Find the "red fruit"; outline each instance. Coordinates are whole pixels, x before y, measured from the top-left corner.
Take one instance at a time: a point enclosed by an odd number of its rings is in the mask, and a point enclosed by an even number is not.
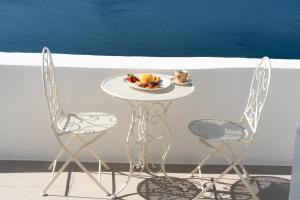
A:
[[[127,79],[129,82],[133,82],[133,78],[132,77],[128,77]]]
[[[140,80],[138,78],[134,76],[133,78],[132,76],[132,79],[134,83]]]
[[[138,81],[140,81],[133,73],[129,73],[128,75],[127,73],[127,80],[132,83],[134,83]]]

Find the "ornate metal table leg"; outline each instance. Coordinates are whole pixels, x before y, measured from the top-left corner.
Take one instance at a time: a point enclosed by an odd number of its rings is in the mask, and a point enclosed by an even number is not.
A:
[[[166,178],[171,182],[176,185],[178,185],[168,177],[165,167],[165,163],[171,144],[171,133],[170,129],[168,125],[167,117],[167,113],[168,109],[171,104],[171,101],[167,102],[166,105],[162,103],[157,103],[141,102],[136,105],[129,101],[128,101],[132,109],[132,115],[131,122],[127,136],[126,141],[126,150],[130,167],[128,176],[123,186],[111,196],[115,198],[117,194],[124,190],[128,184],[132,176],[137,176],[146,169],[151,173],[163,173]],[[163,149],[163,154],[162,154],[160,163],[158,164],[149,163],[149,157],[148,150],[149,144],[154,141],[159,141]],[[160,120],[166,131],[163,132],[161,136],[155,136],[149,132],[149,126]],[[138,150],[137,155],[137,159],[135,162],[133,158],[134,150]],[[153,171],[150,166],[153,168],[157,168],[159,170]],[[134,170],[138,170],[137,174]],[[131,141],[134,144],[130,145]]]
[[[167,111],[171,103],[170,101],[165,105],[161,103],[156,103],[142,102],[136,105],[131,102],[130,103],[132,110],[132,120],[127,137],[126,146],[129,162],[131,166],[133,175],[135,169],[139,171],[137,175],[146,169],[151,173],[165,173],[165,161],[168,153],[170,149],[171,139],[171,135],[170,130],[167,123]],[[159,170],[153,171],[149,165],[157,167],[159,165],[149,163],[149,159],[148,148],[150,143],[155,141],[159,141],[163,149],[163,152],[159,166],[160,166]],[[161,136],[155,136],[150,133],[149,129],[150,125],[153,125],[156,121],[161,121],[166,131],[163,132]],[[133,162],[133,154],[136,147],[138,151],[137,157],[137,161]],[[130,147],[130,139],[134,143]],[[134,129],[136,125],[136,134],[134,134],[135,130]]]
[[[136,105],[135,105],[130,102],[132,109],[132,120],[128,134],[126,142],[126,147],[128,158],[131,167],[131,176],[134,175],[138,175],[146,169],[151,173],[155,173],[164,172],[165,170],[164,163],[165,165],[165,159],[170,148],[170,132],[168,128],[167,138],[163,135],[158,137],[153,136],[149,131],[150,121],[152,124],[155,120],[160,119],[162,120],[164,125],[167,125],[165,118],[166,108],[163,104],[155,103],[142,102]],[[154,172],[154,171],[150,169],[149,165],[155,166],[157,165],[149,163],[149,157],[148,150],[149,144],[154,141],[160,141],[163,148],[163,152],[162,159],[160,164],[160,170]],[[134,157],[134,152],[137,148],[137,159],[135,162],[133,158]],[[138,170],[137,174],[134,174],[134,170]],[[153,110],[155,106],[158,106],[156,110]],[[162,141],[166,138],[166,142]],[[134,143],[130,146],[130,142]],[[152,111],[155,113],[152,116]]]
[[[159,165],[149,163],[146,161],[147,165],[146,166],[147,170],[152,173],[163,173],[167,177],[166,171],[165,168],[165,163],[167,155],[170,149],[171,141],[171,134],[170,130],[168,126],[167,117],[167,111],[171,103],[171,101],[170,101],[166,103],[166,105],[162,103],[152,103],[149,107],[149,117],[151,124],[155,124],[158,121],[162,122],[162,124],[166,130],[165,132],[164,130],[161,136],[154,136],[149,132],[147,136],[148,143],[155,141],[159,141],[163,149],[163,153],[161,157],[160,166],[159,170],[154,172],[154,171],[150,169],[149,165],[150,165],[155,168]]]
[[[126,140],[126,152],[128,157],[129,165],[129,173],[125,182],[111,197],[111,199],[116,198],[116,194],[117,195],[125,189],[129,182],[132,176],[138,175],[144,170],[146,166],[147,145],[148,139],[147,141],[148,121],[148,105],[146,102],[140,103],[136,105],[131,101],[127,101],[129,104],[132,110],[131,122],[129,128]],[[137,161],[134,161],[133,156],[134,151],[137,147],[138,149]],[[135,175],[135,169],[139,171]],[[135,137],[135,132],[137,133]],[[131,141],[133,143],[131,146]]]
[[[124,190],[129,183],[130,180],[133,175],[135,166],[132,159],[132,151],[129,146],[130,138],[132,137],[134,130],[135,127],[138,120],[137,113],[137,111],[134,106],[132,102],[128,101],[127,101],[130,105],[132,113],[131,116],[131,121],[126,139],[126,152],[128,157],[129,165],[129,173],[125,182],[115,193],[111,195],[110,199],[112,199],[116,198],[118,194]]]
[[[167,119],[168,110],[172,102],[170,101],[165,105],[161,103],[156,103],[152,104],[153,109],[154,108],[161,108],[159,109],[161,110],[157,109],[154,115],[152,116],[151,121],[154,119],[158,119],[163,123],[164,127],[166,130],[165,135],[164,135],[159,138],[155,138],[156,140],[159,139],[165,140],[165,142],[162,142],[163,148],[164,146],[164,151],[161,158],[162,158],[161,167],[161,171],[168,180],[169,181],[173,184],[180,187],[185,191],[189,190],[184,186],[180,185],[179,185],[175,182],[168,176],[166,172],[165,165],[166,159],[171,147],[171,131],[168,124],[168,117]],[[150,137],[152,137],[151,134]]]

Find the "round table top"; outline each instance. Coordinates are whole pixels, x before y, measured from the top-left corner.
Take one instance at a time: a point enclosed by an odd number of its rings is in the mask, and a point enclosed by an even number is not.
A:
[[[168,101],[177,99],[182,98],[186,96],[191,94],[194,90],[194,85],[191,83],[188,84],[183,86],[181,85],[177,85],[173,83],[167,88],[161,90],[151,91],[147,91],[136,89],[130,87],[124,82],[124,78],[128,75],[125,74],[121,74],[123,75],[119,75],[110,77],[102,82],[101,87],[103,91],[115,97],[128,100],[141,101]],[[161,77],[172,78],[173,76],[161,74],[156,74]]]

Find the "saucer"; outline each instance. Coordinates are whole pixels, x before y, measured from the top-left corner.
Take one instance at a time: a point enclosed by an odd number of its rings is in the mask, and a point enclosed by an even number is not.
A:
[[[191,79],[188,80],[188,81],[181,83],[176,81],[176,80],[173,76],[170,80],[174,83],[178,85],[183,85],[181,86],[186,85],[187,85],[191,83]]]

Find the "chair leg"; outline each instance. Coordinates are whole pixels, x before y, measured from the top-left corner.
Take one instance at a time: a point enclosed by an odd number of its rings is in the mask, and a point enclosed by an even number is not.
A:
[[[202,143],[211,149],[212,149],[210,154],[208,154],[194,170],[190,173],[190,177],[194,177],[194,174],[198,171],[199,176],[200,180],[201,189],[203,190],[204,188],[204,184],[202,178],[202,173],[201,169],[204,164],[216,153],[222,148],[224,144],[222,144],[217,147],[214,146],[203,140],[200,140]]]
[[[235,171],[243,183],[246,187],[248,191],[249,191],[253,198],[257,200],[259,199],[253,191],[249,183],[248,182],[242,175],[238,169],[237,166],[233,166],[234,171]]]
[[[201,173],[200,171],[202,166],[217,152],[223,147],[223,144],[222,144],[216,148],[206,142],[203,142],[201,139],[200,141],[210,148],[213,149],[210,154],[207,155],[195,169],[190,173],[190,177],[194,177],[194,175],[198,170]]]
[[[214,150],[203,159],[200,163],[190,174],[191,177],[195,176],[193,175],[198,171],[196,170],[200,171],[202,166],[218,151],[216,149]]]
[[[232,165],[234,170],[248,190],[254,199],[258,199],[258,198],[255,194],[251,188],[250,183],[247,181],[251,180],[249,179],[249,175],[244,166],[242,165],[238,165],[239,162],[235,162],[235,164],[233,163]],[[237,157],[233,150],[232,150],[228,144],[225,144],[226,147],[229,151],[230,156],[224,152],[223,153],[225,157],[226,157],[229,162],[233,162],[233,159],[237,160]],[[240,166],[242,169],[243,173],[245,176],[244,178],[242,174],[240,171],[237,166]],[[244,158],[241,155],[239,159]]]
[[[97,180],[83,165],[74,155],[73,159],[76,164],[90,177],[91,180],[95,182],[97,186],[105,192],[107,196],[111,195],[104,187],[101,183],[97,181]]]
[[[110,195],[111,195],[103,185],[99,182],[97,180],[84,166],[79,160],[76,156],[77,153],[85,148],[87,148],[94,142],[99,138],[105,134],[100,134],[95,137],[89,140],[84,142],[82,146],[80,147],[70,155],[72,156],[74,162],[89,176],[92,181],[96,183],[97,186],[109,196]],[[68,153],[70,153],[69,151]]]
[[[47,191],[50,187],[56,180],[61,174],[63,171],[68,165],[72,160],[72,157],[68,158],[67,160],[56,174],[53,178],[51,178],[50,182],[48,184],[42,192],[42,196],[46,196],[47,195]]]
[[[225,144],[226,148],[228,149],[231,156],[231,160],[236,159],[237,157],[233,150],[232,150],[228,144]],[[250,181],[250,176],[249,174],[243,165],[239,165],[241,168],[243,172],[244,178],[245,178]]]
[[[199,165],[190,173],[190,176],[191,178],[195,176],[194,175],[198,170],[198,173],[200,180],[201,189],[203,190],[203,184],[204,186],[202,179],[202,173],[201,168],[205,163],[207,161],[215,154],[216,150],[213,151],[203,159]]]
[[[62,148],[59,153],[58,153],[54,159],[48,167],[48,170],[53,170],[54,166],[54,163],[55,165],[57,161],[60,157],[63,152],[64,152]]]
[[[48,170],[52,170],[51,169],[55,171],[54,162],[55,164],[60,157],[64,151],[61,147],[61,149],[58,154],[57,154],[52,162],[48,167]],[[67,141],[65,145],[68,146],[74,138],[75,135],[74,135],[70,137],[68,141]],[[54,170],[53,168],[54,166]]]
[[[210,189],[226,174],[232,169],[235,171],[247,189],[251,194],[254,199],[258,199],[258,198],[255,194],[251,188],[250,184],[247,181],[242,175],[237,166],[240,163],[244,156],[246,151],[245,151],[238,157],[236,157],[233,151],[229,146],[227,143],[226,146],[229,149],[230,155],[226,154],[228,153],[222,152],[222,153],[231,164],[216,178],[215,178],[213,182],[198,194],[194,199],[195,200],[202,196]],[[245,169],[243,165],[241,169]],[[223,144],[225,144],[224,142]],[[234,160],[236,161],[233,161]]]
[[[103,161],[97,153],[96,153],[94,148],[90,145],[86,147],[89,152],[94,156],[94,158],[98,160],[98,162],[102,162],[101,163],[104,167],[106,170],[110,170],[111,168],[106,164],[107,163]],[[80,135],[77,135],[77,137],[81,142],[83,144],[87,143],[86,142]]]
[[[202,190],[193,200],[196,200],[201,197],[210,189],[226,174],[233,168],[233,165],[231,165],[227,167],[218,177],[214,179],[214,181]]]
[[[250,180],[250,176],[248,172],[243,165],[239,165],[242,169],[245,180],[246,178],[249,182]]]
[[[101,169],[102,164],[100,160],[99,159],[98,172],[98,182],[101,183],[101,172],[102,174]]]
[[[47,192],[50,187],[56,180],[61,174],[63,171],[68,165],[72,160],[91,178],[98,186],[103,191],[107,194],[105,195],[110,195],[110,193],[105,189],[103,185],[98,182],[96,178],[91,175],[91,174],[82,164],[77,158],[76,155],[77,153],[85,148],[86,148],[103,135],[104,134],[98,135],[97,136],[87,141],[81,146],[76,150],[72,152],[66,148],[68,147],[60,142],[61,146],[64,150],[66,153],[70,155],[69,157],[63,165],[59,170],[53,178],[53,176],[48,184],[42,192],[42,195],[45,196],[47,195]],[[74,137],[72,136],[68,142],[70,143]],[[54,165],[55,161],[54,161],[52,165]],[[54,168],[53,171],[52,176],[54,172]]]
[[[55,159],[54,162],[52,170],[51,179],[49,180],[52,180],[55,172],[57,161]]]

